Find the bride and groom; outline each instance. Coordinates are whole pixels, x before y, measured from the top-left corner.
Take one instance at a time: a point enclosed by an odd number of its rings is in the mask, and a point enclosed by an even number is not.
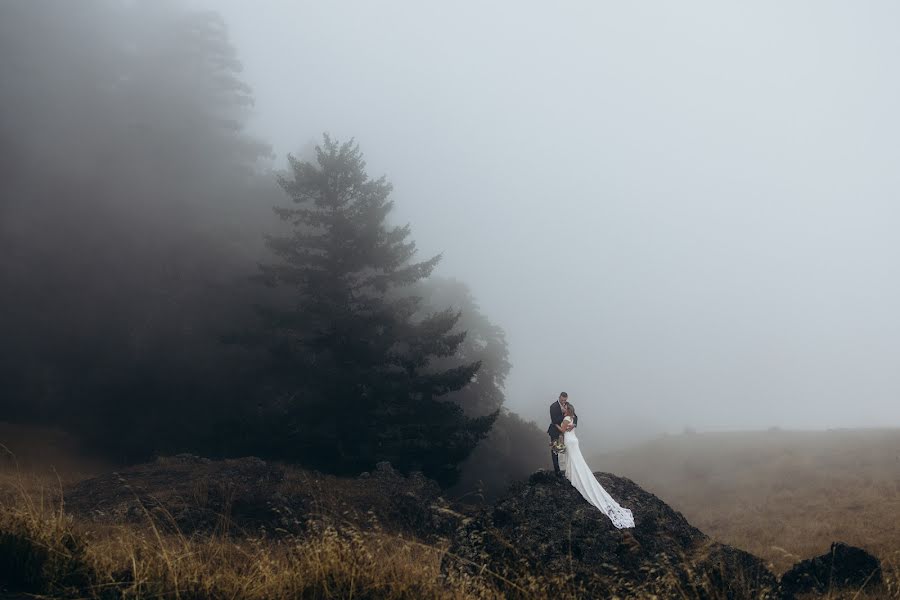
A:
[[[573,405],[568,402],[568,394],[562,391],[558,400],[550,406],[551,425],[547,428],[551,441],[551,453],[555,473],[558,478],[563,478],[559,463],[559,454],[566,456],[565,476],[586,500],[610,518],[613,524],[618,528],[629,528],[635,525],[632,513],[629,509],[620,506],[597,481],[583,457],[575,431],[578,421]]]

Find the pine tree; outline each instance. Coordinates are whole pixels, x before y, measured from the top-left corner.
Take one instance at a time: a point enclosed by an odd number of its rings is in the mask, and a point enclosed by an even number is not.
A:
[[[420,298],[408,292],[411,285],[429,276],[441,256],[414,263],[415,248],[409,226],[390,227],[385,221],[392,208],[391,185],[383,178],[369,179],[359,147],[353,141],[340,144],[326,135],[313,163],[290,157],[290,174],[278,180],[296,206],[275,211],[292,226],[289,234],[267,237],[268,246],[281,261],[261,266],[263,280],[272,286],[291,286],[292,306],[261,309],[271,360],[270,374],[291,440],[288,447],[309,465],[335,472],[358,472],[386,459],[402,470],[419,470],[447,485],[457,477],[457,467],[489,430],[497,413],[468,419],[457,405],[440,398],[469,384],[481,366],[478,361],[440,370],[432,364],[437,359],[453,356],[466,336],[454,329],[461,314],[448,309],[419,318]]]
[[[415,288],[423,298],[423,311],[439,306],[449,306],[462,313],[455,330],[465,330],[467,335],[454,356],[436,361],[436,366],[447,367],[467,361],[479,361],[481,366],[474,381],[463,389],[447,395],[447,399],[461,406],[467,415],[476,416],[487,414],[500,409],[505,401],[504,388],[505,381],[511,367],[508,357],[508,348],[504,330],[493,323],[482,311],[468,286],[463,281],[439,277],[431,277]]]

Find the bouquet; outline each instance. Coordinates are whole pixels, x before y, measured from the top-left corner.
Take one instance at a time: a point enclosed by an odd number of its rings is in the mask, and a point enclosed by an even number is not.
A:
[[[550,442],[551,450],[554,454],[562,454],[566,453],[566,447],[564,443],[560,437]]]

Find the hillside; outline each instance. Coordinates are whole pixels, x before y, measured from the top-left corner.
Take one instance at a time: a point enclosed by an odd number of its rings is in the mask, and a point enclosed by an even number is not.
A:
[[[879,555],[885,568],[885,587],[863,597],[899,597],[896,468],[897,432],[761,433],[679,436],[661,439],[626,452],[594,458],[592,464],[611,472],[595,474],[607,489],[635,512],[636,529],[619,532],[571,488],[542,470],[510,487],[498,502],[476,509],[447,503],[434,483],[418,475],[402,476],[384,464],[355,478],[340,478],[252,458],[216,461],[189,455],[162,457],[142,465],[116,466],[80,459],[77,445],[59,431],[3,426],[0,441],[13,450],[0,467],[0,598],[8,590],[96,597],[104,589],[118,597],[157,597],[340,598],[366,590],[381,598],[505,596],[579,598],[614,593],[628,597],[676,591],[687,598],[771,598],[778,572],[810,573],[798,560],[819,556],[819,571],[829,573],[828,556],[834,540],[857,544]],[[867,583],[858,578],[845,591],[853,598]],[[874,573],[868,565],[859,574]]]
[[[771,562],[776,572],[783,572],[795,561],[822,553],[836,539],[867,549],[888,562],[900,561],[900,430],[833,430],[819,432],[772,430],[768,431],[689,434],[663,437],[628,450],[595,456],[590,461],[591,467],[631,478],[647,490],[663,498],[693,524],[718,541],[746,550]]]

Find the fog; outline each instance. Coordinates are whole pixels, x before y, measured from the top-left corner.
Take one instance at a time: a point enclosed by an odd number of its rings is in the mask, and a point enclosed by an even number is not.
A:
[[[422,256],[444,253],[439,274],[467,281],[486,315],[507,331],[512,369],[506,385],[508,407],[543,424],[548,405],[562,389],[568,392],[592,437],[612,441],[660,431],[900,425],[900,352],[897,225],[898,83],[892,68],[900,43],[894,30],[900,11],[893,3],[794,2],[578,3],[265,2],[209,1],[225,18],[256,99],[252,127],[272,144],[278,159],[303,148],[325,131],[359,140],[373,174],[385,173],[395,186],[396,220],[411,223]]]
[[[123,453],[181,449],[197,438],[184,406],[203,416],[225,414],[223,397],[235,411],[229,423],[245,424],[263,386],[216,345],[224,324],[250,322],[246,308],[259,300],[246,278],[265,257],[262,236],[277,226],[268,208],[287,199],[273,181],[289,153],[307,157],[326,131],[339,140],[357,139],[372,176],[385,175],[394,184],[395,223],[410,223],[421,261],[442,253],[436,276],[462,281],[481,310],[474,321],[503,328],[494,376],[502,382],[508,357],[505,406],[544,429],[550,403],[564,390],[576,406],[589,451],[625,446],[662,432],[900,426],[900,318],[898,173],[900,84],[891,70],[900,45],[894,30],[900,11],[893,3],[759,2],[748,5],[702,2],[670,4],[497,2],[467,3],[196,0],[153,2],[98,0],[82,4],[0,3],[0,173],[4,184],[0,215],[0,416],[68,424],[81,415],[110,417],[79,427]],[[226,456],[252,448],[217,446],[227,436],[210,423],[203,443]],[[210,15],[184,13],[183,6],[220,13],[226,28]],[[110,436],[108,431],[139,427],[142,434]]]

